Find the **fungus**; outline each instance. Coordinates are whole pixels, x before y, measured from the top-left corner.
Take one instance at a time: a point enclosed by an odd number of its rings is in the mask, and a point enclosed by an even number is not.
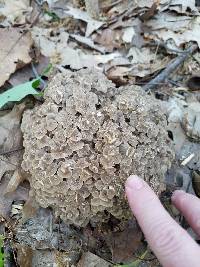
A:
[[[25,170],[31,173],[30,184],[35,193],[37,202],[43,207],[51,206],[54,210],[56,215],[61,217],[65,222],[79,226],[84,226],[90,222],[100,223],[108,219],[111,215],[120,220],[131,217],[124,191],[124,185],[128,175],[135,174],[141,176],[154,190],[158,195],[163,189],[163,180],[166,171],[170,166],[174,156],[166,130],[166,119],[157,100],[145,94],[139,86],[127,86],[118,88],[101,73],[91,70],[84,69],[76,72],[69,71],[64,74],[57,74],[49,84],[44,95],[45,100],[43,104],[25,112],[23,116],[22,127],[25,151],[22,166]]]

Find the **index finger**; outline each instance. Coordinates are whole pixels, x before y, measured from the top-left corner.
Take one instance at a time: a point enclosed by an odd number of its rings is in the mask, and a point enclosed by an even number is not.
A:
[[[189,267],[187,266],[200,267],[200,251],[199,247],[193,239],[189,235],[186,231],[177,224],[163,207],[161,203],[158,198],[148,185],[143,180],[136,176],[132,176],[127,179],[126,185],[126,194],[128,198],[129,204],[133,213],[137,219],[140,226],[141,227],[150,246],[161,263],[165,267]]]

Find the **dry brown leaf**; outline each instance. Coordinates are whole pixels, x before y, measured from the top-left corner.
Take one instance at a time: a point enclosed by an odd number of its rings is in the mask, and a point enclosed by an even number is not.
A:
[[[198,13],[198,10],[196,6],[195,7],[195,2],[197,1],[193,0],[173,0],[169,2],[171,3],[170,4],[169,9],[172,10],[173,10],[179,13],[186,13],[190,11],[194,13]]]
[[[27,64],[31,62],[31,58],[29,54],[30,49],[32,45],[32,41],[30,33],[26,33],[26,34],[21,33],[19,29],[15,28],[9,28],[11,29],[4,28],[0,28],[0,52],[1,50],[0,57],[0,86],[2,86],[9,78],[11,74],[15,72],[15,70],[22,67]]]
[[[95,37],[94,35],[94,41],[106,47],[106,49],[110,52],[112,52],[114,48],[120,48],[122,42],[121,37],[121,31],[119,30],[113,30],[109,28],[102,30],[101,33],[97,33]]]
[[[77,267],[108,267],[112,266],[111,264],[98,256],[90,252],[85,252],[82,256],[79,262],[78,263]]]
[[[10,179],[8,183],[7,187],[5,191],[5,194],[7,194],[15,191],[19,185],[24,179],[24,178],[21,172],[20,168],[19,168],[15,170],[14,173]]]
[[[147,26],[150,27],[151,31],[150,33],[145,33],[146,38],[147,37],[149,36],[153,39],[158,39],[163,41],[166,42],[171,39],[172,40],[173,40],[176,45],[176,46],[180,46],[191,41],[193,41],[197,42],[197,43],[200,48],[200,17],[178,16],[166,13],[160,13],[146,23]]]
[[[19,265],[19,266],[28,267],[32,267],[32,260],[33,252],[32,248],[31,248],[28,246],[21,245],[17,243],[16,242],[15,246],[17,250],[17,261]]]
[[[130,220],[127,224],[125,230],[121,232],[113,232],[107,235],[106,240],[107,243],[111,249],[112,255],[112,261],[115,263],[122,263],[120,262],[126,263],[132,261],[134,258],[134,253],[141,245],[142,232],[140,231],[138,225],[137,227],[136,221]]]
[[[0,15],[5,17],[7,22],[13,24],[24,24],[25,22],[26,15],[30,13],[32,11],[32,7],[30,7],[30,0],[20,0],[16,1],[10,0],[3,0],[3,5],[0,9]]]
[[[70,37],[74,38],[74,39],[80,43],[85,45],[95,50],[100,52],[101,53],[105,53],[105,48],[101,46],[94,44],[93,40],[89,39],[91,38],[86,37],[76,34],[70,34]]]
[[[99,54],[94,54],[92,50],[75,49],[71,44],[71,46],[66,42],[69,36],[66,32],[61,29],[60,35],[55,37],[50,37],[50,33],[52,32],[52,29],[48,29],[48,30],[36,27],[34,27],[32,32],[33,38],[40,49],[41,53],[46,57],[50,57],[52,62],[56,63],[60,66],[69,66],[73,69],[80,69],[85,67],[92,68],[96,67],[97,68],[102,69],[102,65],[113,59],[120,56],[119,52],[112,53],[103,55]]]
[[[118,85],[124,85],[130,83],[130,80],[132,83],[135,82],[135,79],[131,80],[129,77],[129,79],[127,78],[130,70],[132,69],[130,67],[122,66],[117,66],[110,68],[106,73],[107,77]]]
[[[24,103],[14,107],[12,111],[4,116],[0,117],[0,134],[1,132],[0,139],[0,180],[6,171],[15,170],[18,168],[22,157],[22,150],[19,149],[22,148],[22,135],[21,131],[20,126],[21,115],[25,107]]]
[[[145,76],[153,73],[156,71],[160,70],[165,67],[168,62],[168,58],[161,59],[160,55],[158,55],[155,50],[155,52],[151,51],[149,47],[144,47],[140,49],[136,47],[132,47],[129,51],[127,57],[130,61],[130,64],[132,64],[132,68],[130,72],[131,76],[145,77]]]
[[[11,75],[9,80],[8,81],[12,86],[16,86],[31,80],[35,78],[35,73],[33,72],[33,68],[30,63],[29,65],[27,65],[21,69],[17,70],[14,74]],[[41,57],[37,58],[37,63],[33,63],[36,70],[39,75],[41,75],[44,70],[45,70],[49,63],[49,59],[48,58],[41,55],[39,56]]]
[[[0,188],[0,216],[2,216],[5,218],[9,218],[12,204],[14,200],[21,200],[26,201],[28,197],[28,195],[29,189],[21,185],[17,188],[17,190],[11,193],[4,195],[6,194],[4,194],[8,184],[9,178],[10,178],[9,175],[5,175],[1,181]]]
[[[75,19],[77,19],[83,21],[87,23],[87,26],[85,35],[86,37],[90,36],[93,32],[100,28],[101,26],[105,24],[105,22],[96,20],[90,17],[90,15],[88,15],[88,13],[79,9],[68,6],[67,6],[62,14],[59,13],[62,12],[58,9],[53,10],[57,13],[58,13],[58,16],[64,17],[71,16]]]

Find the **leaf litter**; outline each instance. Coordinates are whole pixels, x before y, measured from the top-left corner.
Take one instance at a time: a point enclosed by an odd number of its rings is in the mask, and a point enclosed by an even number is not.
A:
[[[158,266],[158,262],[153,264],[146,256],[141,261],[133,256],[144,254],[145,243],[139,230],[130,230],[128,226],[120,227],[117,222],[94,229],[73,229],[72,237],[81,233],[80,242],[84,239],[84,244],[77,252],[68,246],[62,246],[63,239],[70,240],[69,235],[71,230],[56,218],[52,218],[51,212],[41,213],[27,184],[23,182],[28,174],[22,173],[20,167],[21,160],[23,155],[22,136],[20,129],[21,115],[26,107],[23,98],[29,99],[29,95],[33,95],[35,105],[39,105],[41,100],[37,96],[40,89],[36,90],[34,82],[49,77],[43,75],[44,64],[52,63],[54,69],[50,71],[49,80],[55,73],[69,69],[74,71],[84,68],[94,68],[105,73],[107,77],[119,86],[129,84],[138,84],[147,88],[150,84],[152,93],[161,101],[168,120],[167,130],[174,144],[177,160],[171,170],[173,178],[167,173],[165,182],[170,186],[178,187],[176,177],[183,180],[182,187],[192,193],[198,192],[199,184],[195,179],[200,170],[200,150],[199,143],[200,139],[199,84],[198,76],[200,63],[198,50],[200,45],[199,7],[196,1],[164,0],[156,1],[152,0],[130,1],[99,0],[98,5],[91,6],[91,1],[65,0],[31,1],[25,0],[11,1],[0,0],[0,47],[1,51],[0,58],[0,108],[14,108],[10,111],[1,111],[0,124],[1,139],[0,146],[1,183],[0,214],[8,220],[14,220],[10,214],[12,202],[22,200],[26,202],[22,214],[23,220],[18,222],[18,228],[14,227],[19,239],[18,250],[18,261],[30,264],[29,255],[33,262],[37,263],[36,258],[47,257],[47,261],[43,263],[42,267],[51,262],[57,266],[61,263],[65,266],[77,266],[86,267],[93,266],[94,261],[99,262],[100,266],[112,266],[121,263],[125,266],[138,266],[141,262],[147,267]],[[51,232],[57,240],[56,255],[51,252],[53,240],[50,240]],[[70,253],[71,261],[67,260],[65,255],[59,252],[60,248]],[[173,68],[169,68],[182,54],[184,59]],[[196,175],[193,183],[189,183],[191,170]],[[197,47],[191,53],[184,57],[192,45]],[[180,164],[189,157],[190,161],[184,166]],[[12,107],[15,102],[20,102],[19,106]],[[32,229],[28,222],[32,219]],[[85,251],[81,259],[80,251]],[[159,75],[163,76],[161,80],[157,79]],[[41,239],[45,232],[46,239]],[[126,237],[130,233],[130,240]],[[34,231],[38,232],[37,238]],[[48,248],[48,253],[43,251]]]
[[[8,28],[0,28],[0,41],[1,39],[0,46],[1,53],[0,56],[0,86],[4,85],[5,81],[7,81],[12,73],[13,73],[19,68],[21,68],[27,64],[31,62],[31,58],[29,54],[33,41],[32,41],[30,33],[25,33],[24,35],[20,29],[12,28],[6,29]]]

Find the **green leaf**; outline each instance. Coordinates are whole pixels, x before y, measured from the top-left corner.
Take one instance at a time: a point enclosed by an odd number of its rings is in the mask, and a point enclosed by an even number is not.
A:
[[[9,102],[14,101],[14,102],[19,101],[28,95],[38,95],[39,93],[35,88],[39,87],[40,81],[39,79],[35,79],[35,80],[21,84],[10,89],[0,94],[0,108],[2,108],[5,104]]]
[[[48,11],[45,11],[45,14],[49,14],[48,15],[53,18],[51,19],[54,21],[59,21],[60,20],[59,16],[56,15],[56,13]]]
[[[4,240],[4,236],[2,235],[0,235],[0,267],[4,267],[4,255],[5,257],[3,250]]]

